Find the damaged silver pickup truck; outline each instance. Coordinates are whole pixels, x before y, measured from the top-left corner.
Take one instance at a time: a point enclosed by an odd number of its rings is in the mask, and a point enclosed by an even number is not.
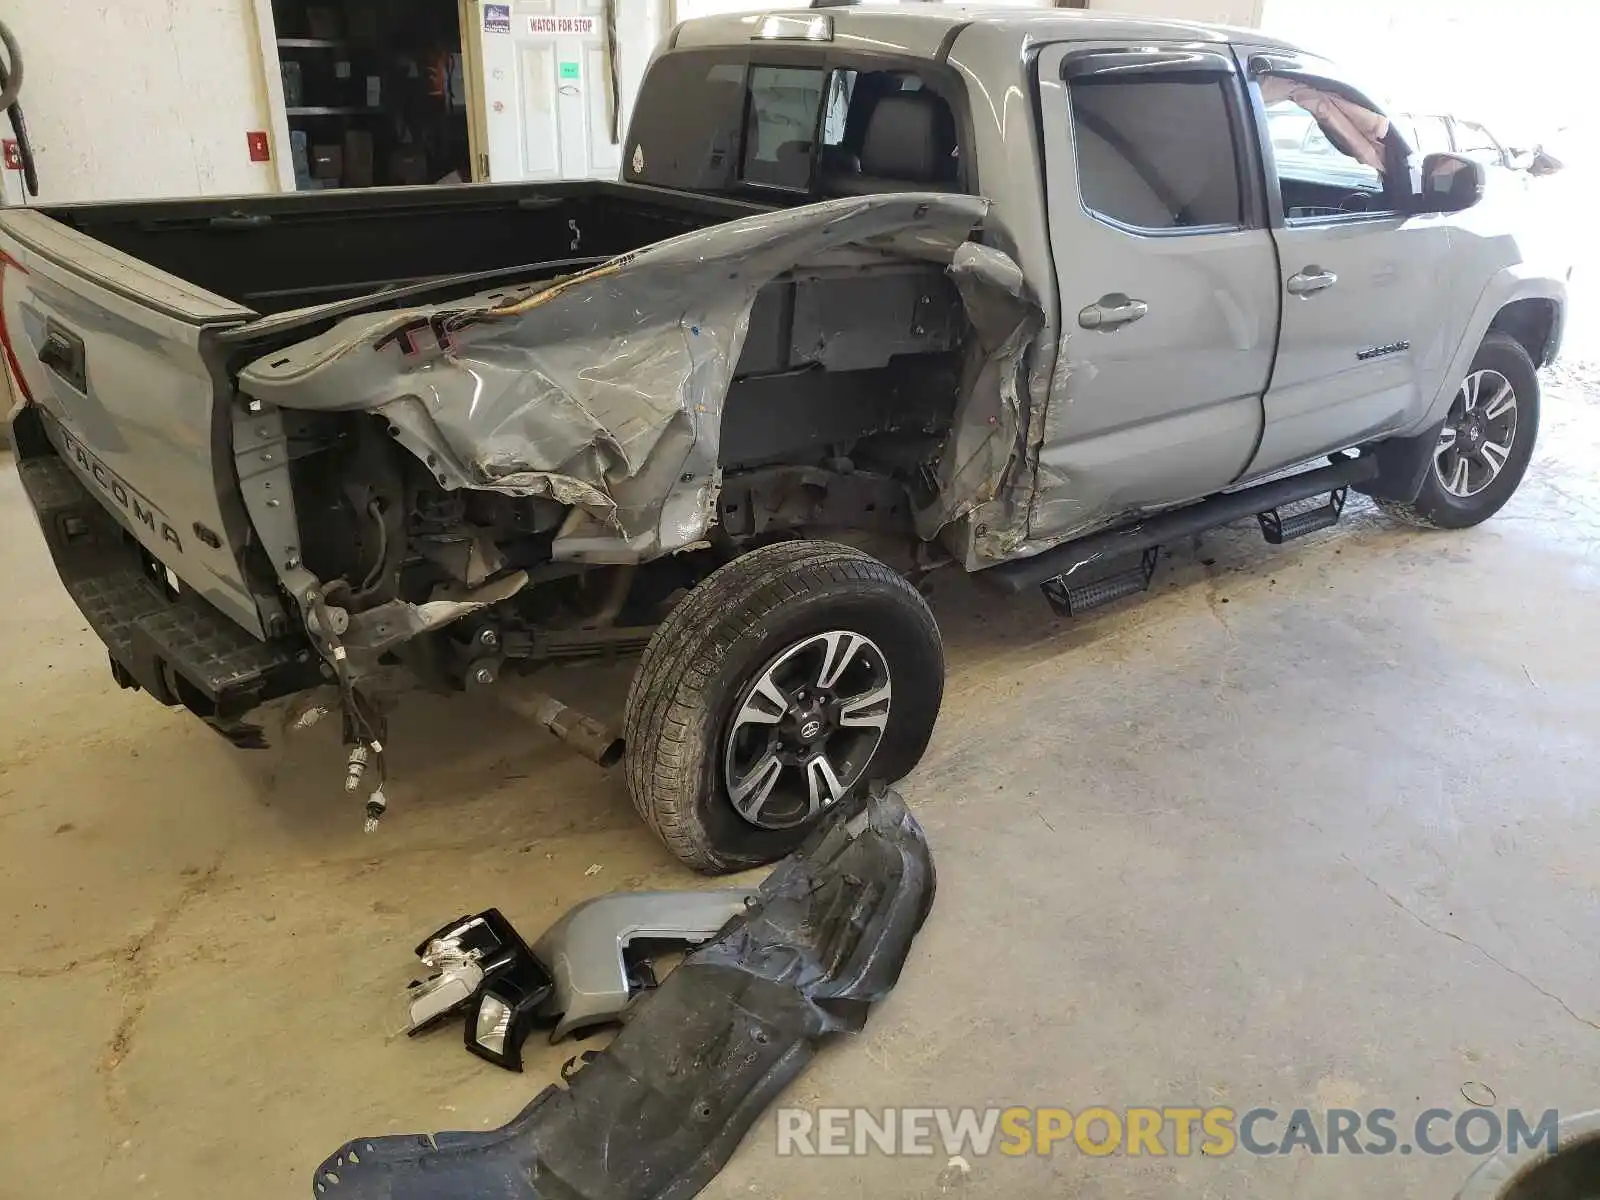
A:
[[[302,721],[323,708],[342,713],[352,779],[381,777],[385,715],[401,677],[445,690],[488,686],[510,669],[645,648],[623,716],[627,782],[641,815],[686,864],[719,871],[779,858],[826,809],[913,768],[930,738],[943,687],[941,640],[913,579],[948,563],[1012,593],[1037,585],[1066,614],[1143,589],[1163,543],[1252,517],[1272,543],[1333,524],[1353,487],[1411,523],[1462,528],[1494,514],[1520,482],[1537,434],[1538,367],[1557,353],[1565,284],[1531,265],[1482,191],[1482,168],[1456,155],[1415,156],[1379,105],[1326,62],[1255,33],[1046,10],[1007,12],[939,6],[845,8],[710,18],[679,25],[646,73],[616,184],[498,185],[56,207],[0,213],[0,342],[26,403],[13,424],[19,467],[66,586],[108,648],[116,680],[193,711],[242,745],[262,740],[253,709],[298,692]],[[1286,108],[1311,115],[1337,152],[1337,170],[1275,161],[1270,118]],[[597,725],[551,701],[540,719],[602,761],[618,752]]]

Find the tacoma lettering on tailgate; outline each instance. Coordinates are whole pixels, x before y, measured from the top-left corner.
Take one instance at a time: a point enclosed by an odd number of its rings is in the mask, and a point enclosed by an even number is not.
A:
[[[57,425],[62,453],[80,469],[80,473],[93,481],[103,496],[110,500],[137,522],[142,524],[181,554],[183,550],[182,541],[174,528],[163,515],[113,473],[79,442]]]

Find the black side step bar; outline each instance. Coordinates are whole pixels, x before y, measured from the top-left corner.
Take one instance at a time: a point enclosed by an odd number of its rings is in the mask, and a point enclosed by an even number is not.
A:
[[[1269,512],[1282,506],[1374,479],[1379,471],[1375,457],[1340,456],[1328,466],[1274,480],[1237,491],[1220,493],[1197,503],[1150,517],[1132,525],[1097,533],[1067,542],[1031,557],[1004,563],[979,571],[978,578],[1011,595],[1053,579],[1065,581],[1078,571],[1103,565],[1241,519]]]
[[[1277,508],[1256,514],[1265,541],[1274,545],[1281,545],[1289,541],[1338,524],[1347,498],[1347,488],[1337,488],[1329,496],[1327,502],[1321,505],[1286,513]]]
[[[1051,578],[1040,585],[1048,603],[1059,616],[1072,617],[1149,589],[1160,555],[1158,546],[1143,551],[1137,564],[1099,579],[1069,586],[1063,578]]]

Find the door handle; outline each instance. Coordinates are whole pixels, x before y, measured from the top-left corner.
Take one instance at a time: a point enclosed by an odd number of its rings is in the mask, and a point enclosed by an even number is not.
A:
[[[1110,330],[1138,320],[1147,314],[1149,307],[1146,302],[1118,293],[1113,293],[1102,297],[1095,303],[1080,310],[1077,320],[1081,328],[1092,330]]]
[[[1333,272],[1325,270],[1315,264],[1288,278],[1287,289],[1290,294],[1301,296],[1307,296],[1331,287],[1337,282],[1337,275]]]

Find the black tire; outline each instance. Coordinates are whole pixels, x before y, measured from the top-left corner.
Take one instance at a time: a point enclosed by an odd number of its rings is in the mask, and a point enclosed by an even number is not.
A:
[[[1525,474],[1536,443],[1539,420],[1540,397],[1537,370],[1523,345],[1497,330],[1489,334],[1477,352],[1468,371],[1469,378],[1483,371],[1494,371],[1506,380],[1514,390],[1515,428],[1510,452],[1499,472],[1482,489],[1467,497],[1451,493],[1441,477],[1437,456],[1430,460],[1419,497],[1409,503],[1381,499],[1375,502],[1386,514],[1408,524],[1426,528],[1459,529],[1475,526],[1498,512],[1515,492]],[[1446,423],[1453,426],[1463,410],[1459,392]]]
[[[822,811],[858,802],[869,780],[893,781],[909,773],[924,753],[937,718],[944,682],[942,643],[932,615],[917,589],[892,568],[851,547],[816,541],[789,541],[757,549],[726,564],[692,590],[653,635],[630,687],[624,721],[627,782],[638,812],[676,857],[707,874],[734,871],[774,861],[792,851],[821,817],[819,812],[783,828],[762,828],[736,810],[724,779],[729,733],[747,690],[791,648],[833,631],[855,632],[877,647],[893,689],[881,738],[846,795]]]

